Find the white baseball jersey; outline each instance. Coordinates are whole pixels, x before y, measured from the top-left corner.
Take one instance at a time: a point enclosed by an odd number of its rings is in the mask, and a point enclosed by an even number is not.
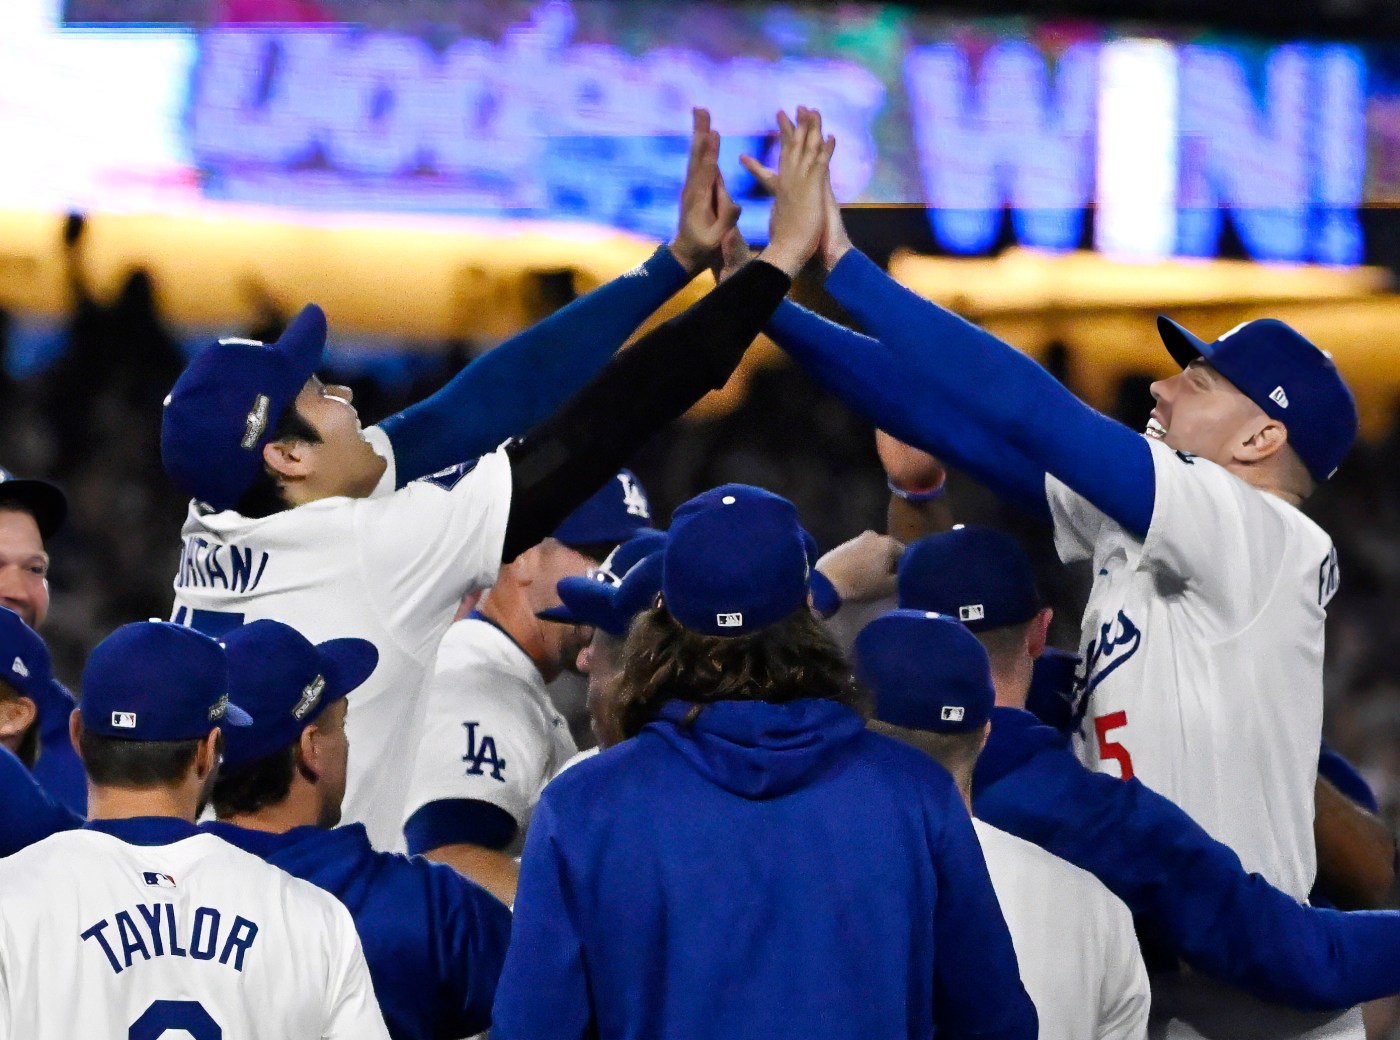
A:
[[[1255,489],[1214,463],[1151,440],[1157,492],[1147,538],[1133,536],[1053,477],[1046,478],[1058,552],[1065,562],[1089,558],[1096,573],[1083,620],[1083,688],[1090,701],[1076,747],[1089,767],[1137,778],[1178,805],[1239,855],[1245,867],[1301,901],[1310,890],[1317,870],[1313,830],[1316,769],[1323,711],[1322,680],[1325,608],[1338,587],[1337,559],[1330,538],[1298,509],[1275,496]],[[1312,1017],[1267,1004],[1192,974],[1154,980],[1153,1035],[1173,1038],[1361,1038],[1359,1013]]]
[[[1142,1040],[1147,1034],[1150,997],[1147,977],[1129,909],[1094,876],[1028,842],[974,818],[973,823],[1013,943],[1024,987],[1038,1011],[1040,1040]]]
[[[510,814],[520,828],[511,847],[517,853],[543,788],[578,751],[565,719],[554,707],[541,674],[526,653],[496,625],[472,616],[453,624],[442,639],[427,696],[427,716],[412,773],[404,820],[428,803],[445,800],[476,800],[494,804]]]
[[[1221,467],[1151,440],[1157,493],[1150,529],[1145,540],[1128,533],[1053,477],[1046,480],[1058,551],[1065,561],[1091,558],[1095,576],[1083,622],[1084,688],[1090,700],[1078,743],[1085,764],[1112,774],[1134,776],[1183,808],[1214,837],[1233,848],[1246,867],[1301,901],[1311,889],[1316,869],[1313,829],[1315,779],[1322,718],[1323,626],[1326,606],[1338,585],[1336,557],[1330,538],[1298,509],[1245,483]]]
[[[511,496],[510,464],[503,450],[394,490],[393,460],[372,497],[363,499],[331,497],[254,520],[232,511],[205,514],[192,502],[185,525],[172,619],[214,635],[250,620],[273,618],[294,627],[313,642],[345,637],[366,638],[378,648],[380,662],[371,677],[349,696],[350,765],[344,811],[346,822],[364,822],[377,849],[402,850],[401,822],[409,772],[422,718],[423,692],[439,642],[465,592],[492,585],[499,569]],[[381,454],[392,456],[385,434],[373,427],[365,435]]]
[[[383,1040],[388,1037],[351,915],[335,897],[187,824],[189,835],[162,845],[133,845],[109,834],[86,830],[59,833],[0,862],[0,1037],[29,1040],[71,1040],[79,1037],[166,1040],[325,1038],[329,1040]]]

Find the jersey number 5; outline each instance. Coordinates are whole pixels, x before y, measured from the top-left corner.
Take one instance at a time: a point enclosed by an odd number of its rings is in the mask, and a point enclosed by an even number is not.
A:
[[[1119,762],[1121,778],[1125,780],[1133,778],[1134,772],[1131,757],[1127,749],[1121,744],[1107,739],[1111,731],[1125,727],[1127,723],[1126,712],[1121,710],[1096,717],[1094,722],[1098,745],[1098,753],[1101,761],[1111,759]]]
[[[129,1029],[128,1040],[160,1040],[169,1032],[182,1031],[194,1040],[223,1040],[223,1031],[198,1001],[185,1000],[158,1000],[153,1002]]]

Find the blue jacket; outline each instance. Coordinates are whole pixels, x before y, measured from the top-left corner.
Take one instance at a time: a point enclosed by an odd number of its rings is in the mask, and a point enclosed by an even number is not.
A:
[[[69,721],[75,702],[71,694],[58,683],[35,696],[38,715],[40,753],[33,769],[34,777],[56,802],[79,817],[85,817],[87,810],[87,788],[85,770],[70,738]]]
[[[55,799],[39,782],[21,760],[7,749],[0,746],[0,857],[8,856],[57,832],[82,827],[86,821]]]
[[[691,726],[682,722],[691,705],[673,702],[636,737],[570,769],[545,789],[526,840],[512,941],[495,1006],[494,1040],[606,1037],[687,1040],[789,1037],[1034,1038],[1036,1013],[1021,984],[1013,949],[965,808],[948,774],[921,753],[867,731],[857,713],[828,700],[801,700],[786,705],[733,701],[706,705]]]
[[[1244,869],[1235,852],[1212,838],[1175,804],[1134,780],[1125,781],[1084,768],[1066,746],[1063,736],[1028,712],[1000,707],[993,709],[991,736],[973,775],[974,811],[985,822],[1029,841],[1096,875],[1169,950],[1203,973],[1269,1001],[1306,1010],[1339,1010],[1400,991],[1400,912],[1342,912],[1305,906]]]
[[[335,895],[351,911],[389,1033],[397,1040],[452,1040],[481,1032],[490,1025],[490,1010],[509,938],[510,911],[486,891],[442,864],[373,850],[363,826],[357,823],[328,830],[307,826],[275,835],[222,823],[208,823],[202,828],[282,869]]]

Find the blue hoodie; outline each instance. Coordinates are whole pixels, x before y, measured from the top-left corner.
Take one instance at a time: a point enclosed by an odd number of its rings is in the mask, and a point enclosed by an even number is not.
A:
[[[526,840],[512,941],[494,1008],[493,1040],[605,1037],[685,1040],[791,1037],[1034,1038],[1036,1013],[1021,984],[1013,950],[966,810],[949,775],[920,752],[866,731],[858,714],[831,701],[802,700],[787,704],[732,701],[706,705],[690,726],[682,721],[693,705],[673,701],[636,737],[574,767],[545,788]]]
[[[1026,711],[998,706],[993,709],[991,734],[973,775],[974,808],[979,819],[1041,847],[1095,875],[1130,907],[1146,934],[1204,974],[1247,991],[1261,999],[1304,1010],[1335,1011],[1400,991],[1400,912],[1342,912],[1305,906],[1244,869],[1236,853],[1211,837],[1177,805],[1132,779],[1127,781],[1085,769],[1066,746],[1063,736]]]
[[[363,825],[353,824],[326,830],[308,826],[275,835],[222,823],[208,823],[202,828],[286,871],[335,895],[351,911],[385,1021],[394,1040],[450,1040],[482,1032],[490,1023],[490,1009],[510,933],[510,911],[487,892],[443,864],[373,850]]]

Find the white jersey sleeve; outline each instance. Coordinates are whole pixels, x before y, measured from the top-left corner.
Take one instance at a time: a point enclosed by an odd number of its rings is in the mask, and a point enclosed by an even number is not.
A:
[[[1286,554],[1293,546],[1294,507],[1253,487],[1215,463],[1149,439],[1154,466],[1155,496],[1150,528],[1140,544],[1100,511],[1055,478],[1047,478],[1047,495],[1054,519],[1057,550],[1065,561],[1092,558],[1096,567],[1104,567],[1113,552],[1136,557],[1127,562],[1152,569],[1168,595],[1179,595],[1186,608],[1180,616],[1196,622],[1201,638],[1217,640],[1239,631],[1255,619],[1272,596]],[[1320,571],[1319,606],[1325,606],[1336,587],[1334,560]]]
[[[380,1040],[389,1036],[381,1015],[359,936],[349,911],[342,905],[334,921],[333,978],[327,992],[326,1029],[323,1040]]]
[[[424,806],[437,801],[470,800],[493,804],[512,816],[523,835],[543,787],[577,751],[564,719],[551,704],[542,678],[529,658],[497,628],[485,621],[470,617],[454,624],[443,638],[427,693],[426,720],[416,756],[406,804],[405,821]]]
[[[440,629],[423,621],[452,615],[464,591],[493,585],[500,567],[512,491],[510,460],[502,449],[473,462],[463,463],[412,483],[387,496],[356,502],[355,531],[364,571],[372,587],[380,590],[377,599],[392,632],[422,632],[422,647],[407,648],[416,652],[435,640]]]

